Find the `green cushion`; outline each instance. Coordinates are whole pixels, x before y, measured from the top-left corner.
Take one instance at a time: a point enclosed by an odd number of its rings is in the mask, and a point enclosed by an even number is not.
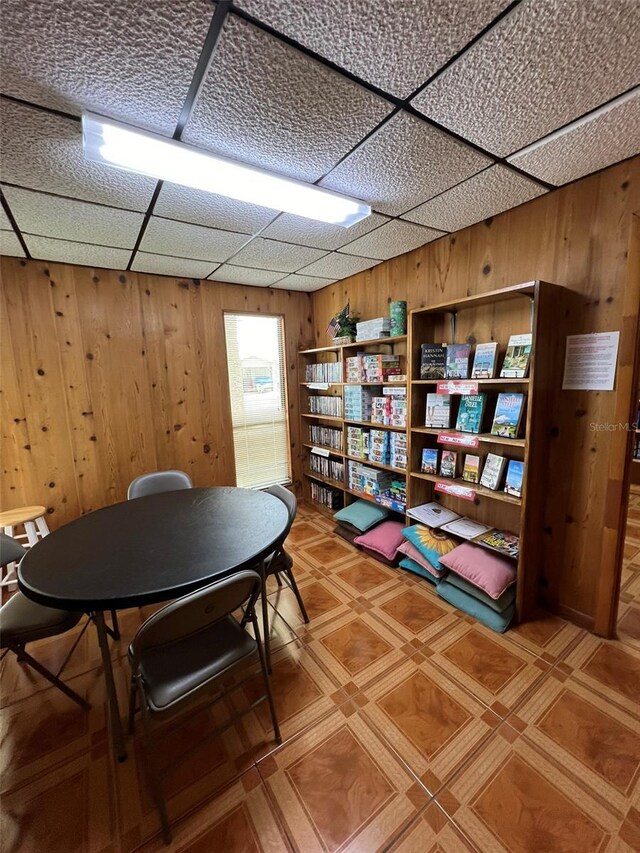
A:
[[[399,566],[420,576],[436,586],[440,581],[432,574],[425,569],[418,563],[410,558],[406,557],[400,561]]]
[[[335,519],[340,522],[347,522],[362,532],[368,530],[389,516],[389,511],[383,507],[363,500],[358,500],[353,503],[345,507],[333,515]]]
[[[452,584],[448,580],[444,580],[436,586],[437,594],[453,606],[472,616],[485,626],[499,633],[504,633],[512,620],[515,612],[515,605],[511,603],[503,613],[499,613],[477,599]]]
[[[475,598],[490,607],[498,613],[504,612],[515,600],[515,585],[508,587],[505,591],[498,599],[494,599],[481,589],[471,583],[466,579],[451,571],[447,577],[447,581]]]

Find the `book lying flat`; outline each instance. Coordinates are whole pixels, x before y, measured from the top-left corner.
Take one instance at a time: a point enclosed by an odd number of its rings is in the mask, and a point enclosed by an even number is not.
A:
[[[441,526],[441,530],[451,533],[467,540],[473,539],[491,530],[491,527],[466,517],[461,517],[457,519]]]
[[[512,533],[496,529],[494,529],[477,537],[477,542],[498,552],[507,556],[517,559],[519,555],[519,537]]]
[[[424,524],[430,527],[437,528],[460,517],[458,514],[436,502],[430,502],[407,510],[407,515]]]

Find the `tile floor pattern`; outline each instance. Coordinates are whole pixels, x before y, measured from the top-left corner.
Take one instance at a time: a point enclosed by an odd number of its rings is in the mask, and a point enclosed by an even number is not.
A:
[[[223,735],[203,744],[204,734],[230,710],[257,695],[260,683],[249,681],[226,707],[202,708],[157,729],[176,850],[230,853],[394,850],[409,853],[473,851],[596,853],[640,850],[640,495],[631,503],[618,641],[606,642],[552,616],[498,635],[488,631],[435,596],[434,589],[423,580],[376,563],[331,534],[331,521],[302,505],[288,544],[312,623],[305,627],[289,590],[270,592],[274,654],[273,684],[284,742],[276,749],[264,704]],[[138,734],[129,743],[129,759],[121,765],[114,760],[105,723],[104,697],[95,634],[87,631],[65,677],[93,703],[88,715],[9,657],[2,664],[2,842],[4,851],[103,851],[162,850],[157,816],[148,794]],[[126,642],[149,611],[122,613],[123,639],[111,649],[123,713],[127,689]],[[32,650],[51,667],[62,659],[73,636],[42,643]],[[175,759],[199,745],[181,765]]]

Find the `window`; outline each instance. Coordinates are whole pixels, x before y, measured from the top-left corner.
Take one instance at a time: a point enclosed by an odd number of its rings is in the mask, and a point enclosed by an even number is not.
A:
[[[235,458],[236,480],[238,486],[259,488],[278,483],[290,482],[289,440],[284,363],[284,325],[282,316],[272,316],[225,313],[224,318]]]

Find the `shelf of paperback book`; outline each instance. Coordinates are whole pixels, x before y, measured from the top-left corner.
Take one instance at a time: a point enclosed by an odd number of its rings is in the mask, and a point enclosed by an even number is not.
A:
[[[316,480],[326,485],[342,490],[344,489],[344,482],[335,480],[309,470],[306,470],[302,472],[307,478]]]
[[[327,451],[329,455],[343,457],[344,455],[343,451],[326,445],[318,444],[303,443],[302,446],[311,450],[318,449],[318,450]]]
[[[360,421],[344,419],[344,423],[348,425],[364,426],[373,428],[374,429],[380,429],[401,432],[407,432],[407,426],[397,426],[387,425],[369,421]]]
[[[497,385],[501,387],[507,385],[518,385],[529,384],[529,377],[521,378],[472,378],[460,380],[454,380],[463,382],[476,383],[483,386]],[[447,379],[442,378],[438,379],[421,379],[411,380],[411,385],[422,385],[433,386],[448,381]]]
[[[349,460],[362,463],[368,466],[403,475],[406,475],[406,469],[402,469],[374,461],[366,457],[358,457],[345,455],[345,458]]]
[[[479,434],[458,432],[454,430],[425,427],[411,427],[411,432],[430,435],[451,437],[451,441],[445,441],[444,438],[439,441],[440,444],[450,444],[462,447],[471,448],[475,447],[475,438],[480,442],[492,444],[499,444],[507,446],[522,447],[526,446],[526,438],[512,438],[486,433]]]
[[[358,498],[375,504],[379,506],[386,506],[386,504],[376,500],[376,497],[372,495],[345,487],[344,492]],[[405,515],[407,509],[397,510],[387,506],[387,507],[391,512],[395,512],[403,516]]]
[[[387,345],[404,342],[408,339],[406,334],[401,336],[390,336],[364,341],[359,341],[343,345],[342,349],[356,349],[367,346],[374,346],[386,344]]]
[[[343,423],[343,418],[336,416],[324,415],[316,413],[301,413],[301,417],[305,418],[314,419],[319,419],[324,421],[328,421],[338,423]]]
[[[463,480],[459,478],[445,478],[435,475],[411,471],[410,476],[414,478],[424,480],[438,484],[439,483],[444,485],[453,484],[467,490],[474,492],[478,498],[486,498],[506,503],[517,506],[521,506],[522,501],[520,497],[516,497],[508,494],[500,490],[492,490],[478,484]]]

